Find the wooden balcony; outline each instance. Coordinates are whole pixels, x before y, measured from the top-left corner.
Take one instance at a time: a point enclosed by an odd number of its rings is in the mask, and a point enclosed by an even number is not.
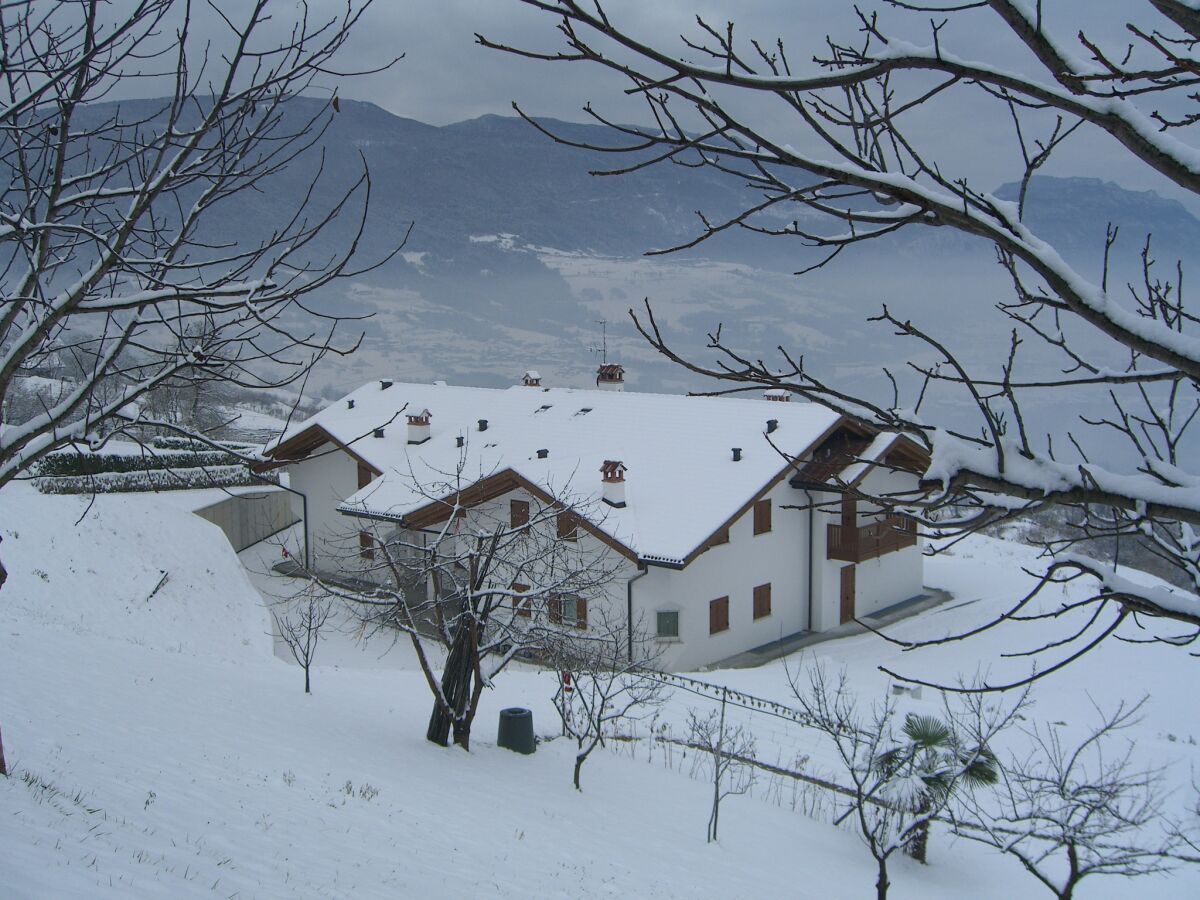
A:
[[[876,558],[888,553],[916,545],[917,537],[914,523],[899,516],[888,516],[885,520],[860,527],[849,527],[839,524],[828,524],[827,529],[827,559],[857,563]]]

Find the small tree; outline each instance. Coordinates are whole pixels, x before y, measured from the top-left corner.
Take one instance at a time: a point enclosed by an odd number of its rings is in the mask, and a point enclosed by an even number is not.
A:
[[[353,603],[367,628],[388,630],[408,636],[435,701],[426,738],[444,747],[452,742],[468,750],[472,725],[483,690],[516,658],[554,659],[563,655],[558,645],[590,630],[589,617],[619,565],[613,554],[602,542],[590,540],[579,523],[587,510],[564,497],[541,502],[531,498],[528,518],[519,525],[512,524],[508,508],[486,502],[470,505],[464,500],[466,447],[455,471],[442,475],[437,483],[414,483],[416,490],[438,510],[437,521],[420,528],[376,526],[346,539],[347,562],[375,587],[358,591],[327,582],[326,589]],[[440,675],[430,650],[439,646],[446,654]]]
[[[712,800],[707,828],[707,842],[715,842],[718,837],[719,813],[722,800],[727,796],[746,794],[755,782],[755,768],[746,761],[753,759],[756,748],[755,736],[742,725],[730,727],[726,722],[727,694],[723,690],[720,708],[702,718],[694,710],[689,712],[689,744],[711,755],[712,766]]]
[[[321,636],[332,611],[332,604],[329,597],[314,584],[310,584],[304,595],[286,602],[282,612],[272,611],[272,617],[278,635],[288,648],[294,660],[302,667],[304,674],[304,690],[307,695],[311,693],[310,671]]]
[[[566,640],[561,645],[561,654],[554,662],[563,672],[554,700],[563,724],[564,733],[577,742],[577,748],[573,769],[573,785],[581,791],[581,770],[593,751],[623,722],[635,722],[660,704],[665,685],[645,667],[654,657],[646,639],[636,640],[631,660],[627,638],[627,626],[605,610],[588,622],[596,621],[595,633]]]
[[[929,821],[925,816],[936,806],[944,806],[959,783],[972,787],[995,784],[998,778],[998,769],[994,756],[986,746],[963,748],[952,726],[938,717],[909,713],[901,729],[902,741],[879,755],[876,763],[887,779],[887,793],[891,802],[907,806],[914,818],[905,847],[907,853],[921,863],[927,862]]]
[[[943,695],[943,718],[922,723],[919,717],[909,717],[897,736],[895,700],[889,697],[872,705],[869,713],[862,713],[843,672],[832,682],[823,665],[809,666],[807,685],[789,673],[793,693],[812,726],[828,738],[849,780],[850,806],[837,822],[853,817],[863,841],[876,863],[876,900],[886,900],[890,882],[887,865],[896,851],[908,848],[916,855],[915,841],[923,853],[929,824],[942,813],[958,790],[988,781],[986,770],[995,764],[988,745],[1027,702],[1026,694],[1005,706],[991,705],[976,694],[962,695],[952,707],[950,697]]]
[[[1115,736],[1135,722],[1141,702],[1131,707],[1121,704],[1076,744],[1065,741],[1061,727],[1036,725],[1025,730],[1032,742],[1030,751],[1007,762],[997,804],[974,802],[967,804],[964,823],[973,826],[957,830],[961,836],[993,846],[1019,860],[1024,868],[1060,900],[1071,900],[1080,881],[1092,875],[1114,875],[1130,878],[1172,869],[1181,839],[1163,820],[1158,775],[1134,766],[1131,759],[1132,741],[1114,753]]]

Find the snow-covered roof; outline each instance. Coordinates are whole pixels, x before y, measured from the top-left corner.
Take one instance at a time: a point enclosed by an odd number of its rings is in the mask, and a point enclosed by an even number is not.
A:
[[[580,389],[515,387],[500,389],[378,382],[365,385],[304,422],[293,425],[266,453],[281,449],[280,458],[311,452],[325,433],[382,475],[338,507],[344,512],[400,519],[489,476],[509,472],[553,497],[577,506],[595,527],[645,560],[680,563],[789,468],[780,453],[800,457],[837,424],[839,415],[816,404]],[[627,467],[624,509],[602,503],[601,465],[611,459]],[[426,409],[432,414],[428,441],[409,446],[405,412]],[[779,422],[767,441],[767,420]],[[741,448],[740,461],[734,461],[733,448]],[[461,480],[455,476],[461,458]],[[383,437],[373,436],[382,425]]]

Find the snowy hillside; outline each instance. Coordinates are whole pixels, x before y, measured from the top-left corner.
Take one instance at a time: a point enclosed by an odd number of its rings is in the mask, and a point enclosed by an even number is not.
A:
[[[505,672],[484,698],[470,755],[424,741],[429,693],[404,646],[356,646],[352,634],[335,635],[319,652],[312,696],[303,695],[300,671],[274,654],[260,592],[287,588],[262,572],[279,555],[276,547],[242,553],[249,577],[216,528],[187,513],[186,494],[98,496],[89,510],[85,499],[43,495],[19,483],[0,491],[0,553],[11,575],[0,596],[0,724],[13,777],[0,783],[0,896],[22,900],[39,898],[716,897],[860,898],[874,895],[874,864],[855,834],[795,812],[786,794],[763,791],[724,802],[719,844],[704,843],[710,788],[690,760],[624,744],[592,756],[579,794],[570,785],[573,745],[548,739],[528,758],[493,746],[498,710],[515,705],[532,707],[538,734],[551,739],[559,729],[550,701],[556,677],[533,669]],[[1190,773],[1200,765],[1200,712],[1193,699],[1195,662],[1182,653],[1111,643],[1038,690],[1036,717],[1084,729],[1092,706],[1151,695],[1133,738],[1139,763],[1165,766],[1176,809],[1188,801]],[[928,566],[928,581],[953,593],[953,601],[894,626],[899,638],[963,627],[1018,590],[1031,552],[1016,544],[976,537]],[[1017,864],[997,852],[935,832],[928,867],[898,856],[892,863],[892,898],[931,900],[1050,896]],[[880,662],[936,678],[972,673],[997,648],[976,643],[916,658],[866,635],[817,644],[807,654],[846,667],[853,684],[876,697],[888,684],[875,668]],[[1096,877],[1079,889],[1084,898],[1200,896],[1200,867],[1134,881]],[[704,678],[785,702],[795,657],[759,668],[704,673]],[[804,734],[777,721],[759,735],[760,751],[783,761],[806,749]],[[696,698],[679,692],[662,713],[664,721],[682,719]],[[906,708],[937,712],[928,696]]]

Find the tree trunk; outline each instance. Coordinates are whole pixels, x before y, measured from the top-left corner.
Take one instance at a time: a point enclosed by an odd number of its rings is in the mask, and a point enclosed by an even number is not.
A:
[[[890,886],[887,874],[887,864],[886,859],[878,859],[878,875],[876,884],[877,896],[877,900],[886,900],[889,886]]]
[[[923,864],[927,864],[927,848],[929,833],[929,823],[927,819],[915,826],[905,846],[906,852],[915,860]],[[928,796],[923,796],[916,810],[917,816],[927,816],[930,811],[931,801]]]
[[[305,694],[311,694],[310,685],[310,668],[307,664],[304,666],[305,686]]]
[[[471,642],[468,628],[460,627],[454,638],[441,680],[442,700],[436,700],[427,731],[427,740],[444,747],[449,746],[452,728],[455,743],[469,750],[470,723],[464,715],[467,708],[473,665],[469,651]]]

